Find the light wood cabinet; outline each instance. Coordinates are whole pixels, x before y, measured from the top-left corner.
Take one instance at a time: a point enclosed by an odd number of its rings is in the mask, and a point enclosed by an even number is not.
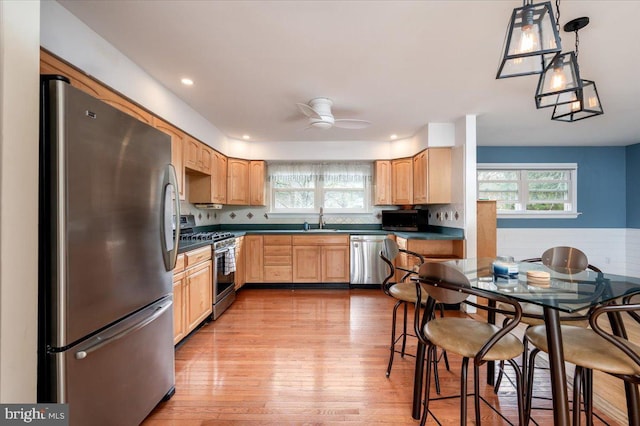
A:
[[[475,258],[487,257],[494,258],[497,256],[497,218],[496,201],[477,201],[477,252]]]
[[[464,240],[438,240],[408,239],[397,236],[396,241],[399,248],[411,251],[422,255],[426,261],[444,261],[464,258],[465,248],[465,244]],[[401,252],[396,259],[396,265],[410,270],[419,264],[419,260],[415,257]],[[400,279],[403,274],[397,270],[396,279]]]
[[[183,143],[184,152],[183,157],[184,166],[187,171],[195,171],[210,176],[211,172],[213,151],[210,147],[193,138],[186,134]]]
[[[71,85],[131,116],[149,125],[153,125],[153,115],[148,111],[85,74],[64,62],[45,50],[40,50],[40,74],[55,74],[64,76],[69,78]]]
[[[392,205],[392,198],[391,194],[392,190],[391,178],[392,174],[391,169],[391,160],[379,160],[374,162],[374,205]]]
[[[293,257],[293,282],[307,283],[326,282],[349,282],[349,236],[345,234],[337,235],[296,235],[292,235]]]
[[[322,282],[350,282],[350,265],[349,258],[350,254],[348,246],[337,245],[335,246],[325,246],[321,247],[321,278]]]
[[[212,313],[212,250],[210,245],[178,255],[174,272],[173,281],[174,345],[185,337]]]
[[[187,309],[186,314],[187,329],[190,333],[195,328],[212,313],[212,263],[210,259],[204,262],[186,270],[185,272],[186,286],[186,305]]]
[[[236,261],[235,284],[235,288],[236,290],[240,289],[244,285],[246,281],[245,276],[245,270],[246,266],[245,263],[244,240],[245,236],[241,236],[236,238],[236,251],[235,255]]]
[[[321,248],[318,246],[295,245],[293,248],[293,282],[312,283],[321,282]]]
[[[214,150],[213,153],[212,163],[211,184],[212,187],[211,192],[211,202],[216,203],[225,204],[227,200],[227,157],[221,153]]]
[[[179,254],[177,259],[173,277],[173,312],[174,318],[173,322],[174,326],[174,344],[176,344],[187,335],[185,300],[185,274],[184,270],[185,266],[184,261],[184,254]]]
[[[413,158],[402,158],[400,159],[395,159],[391,161],[392,180],[392,204],[397,205],[409,205],[413,204]]]
[[[245,282],[250,283],[258,283],[263,281],[263,269],[264,265],[263,260],[263,235],[245,235],[244,240],[245,266]]]
[[[180,200],[185,200],[185,172],[183,162],[183,141],[185,137],[183,132],[171,125],[155,117],[154,126],[171,137],[171,161],[176,171],[178,187],[179,197]]]
[[[250,160],[249,185],[250,197],[249,204],[253,206],[261,206],[265,205],[265,161]]]
[[[285,283],[292,281],[292,242],[291,235],[265,235],[263,238],[263,264],[264,268],[263,275],[263,282],[268,283],[272,282]]]
[[[430,148],[419,153],[413,157],[413,204],[447,204],[451,202],[451,148]]]
[[[227,163],[227,204],[232,205],[249,205],[249,169],[250,161],[236,158],[228,158]]]

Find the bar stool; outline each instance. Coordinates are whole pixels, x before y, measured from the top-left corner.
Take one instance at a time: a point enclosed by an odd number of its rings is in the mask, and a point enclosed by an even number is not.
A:
[[[406,353],[406,342],[407,336],[417,337],[407,331],[407,320],[408,316],[407,309],[408,304],[415,304],[417,299],[416,289],[414,283],[405,280],[412,275],[417,275],[417,268],[424,263],[424,258],[420,254],[404,249],[400,249],[394,240],[388,238],[383,241],[383,248],[380,254],[381,259],[386,263],[389,269],[389,274],[384,280],[381,286],[383,292],[396,300],[393,310],[390,353],[386,376],[389,377],[391,372],[395,353],[399,353],[403,358],[405,355],[414,356]],[[401,252],[416,259],[419,263],[414,270],[396,266],[394,262]],[[402,331],[400,335],[396,337],[397,319],[397,311],[401,305],[403,308],[403,316]],[[437,364],[438,360],[434,360],[435,379],[438,393],[440,392],[438,379]],[[442,355],[447,370],[449,370],[449,363],[444,351]],[[401,271],[402,275],[399,281],[395,281],[396,271]],[[424,294],[420,306],[424,305],[428,296]],[[397,345],[401,341],[400,351],[396,349]]]
[[[490,361],[507,361],[515,370],[518,408],[518,423],[524,426],[526,422],[522,390],[523,382],[519,367],[513,359],[521,355],[523,351],[523,343],[510,332],[518,325],[521,317],[521,309],[518,303],[500,295],[473,288],[465,275],[454,267],[442,263],[426,262],[419,269],[419,280],[415,282],[416,291],[421,300],[423,292],[429,294],[426,306],[421,318],[417,301],[414,322],[414,327],[420,341],[426,345],[427,366],[433,358],[436,348],[440,347],[450,353],[455,353],[463,357],[460,384],[460,425],[466,425],[467,405],[467,377],[469,360],[473,359],[474,379],[474,394],[475,420],[477,425],[481,425],[480,400],[482,400],[501,416],[503,416],[479,395],[480,365]],[[459,318],[455,317],[435,318],[433,312],[436,302],[455,304],[464,302],[483,310],[504,314],[500,309],[477,304],[466,299],[471,295],[485,298],[511,307],[512,316],[503,327],[470,318]],[[424,425],[429,414],[429,402],[440,398],[429,398],[431,369],[427,369],[425,380],[425,400],[420,425]]]

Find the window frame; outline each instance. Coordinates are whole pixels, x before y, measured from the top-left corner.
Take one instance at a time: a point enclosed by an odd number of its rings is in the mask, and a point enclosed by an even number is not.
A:
[[[372,196],[373,186],[371,180],[371,173],[363,179],[364,186],[361,189],[364,195],[364,205],[362,209],[356,208],[343,209],[339,208],[328,208],[323,206],[324,202],[324,196],[326,191],[352,191],[359,188],[333,188],[324,186],[324,179],[320,178],[316,179],[313,188],[295,188],[291,189],[285,188],[275,188],[271,179],[269,179],[268,189],[269,191],[269,199],[268,214],[273,215],[286,215],[299,216],[309,214],[319,214],[320,208],[322,206],[324,214],[369,214],[373,211],[372,200]],[[295,208],[281,209],[275,207],[275,194],[277,190],[289,191],[293,192],[298,190],[303,191],[307,190],[314,192],[314,207],[309,209]],[[319,163],[301,161],[300,165],[306,164],[315,165]],[[320,164],[329,165],[335,162],[323,162]],[[372,174],[373,163],[370,163],[370,170]],[[343,161],[338,161],[334,163],[343,163]]]
[[[518,171],[520,172],[517,183],[518,185],[519,204],[522,206],[520,210],[513,211],[507,210],[497,210],[497,218],[520,219],[567,219],[576,218],[581,214],[578,210],[578,194],[577,189],[578,167],[578,163],[478,163],[476,167],[476,189],[478,196],[480,193],[480,182],[488,182],[478,180],[478,172],[485,170],[501,170]],[[524,172],[531,171],[539,171],[542,170],[557,170],[568,171],[570,174],[570,180],[568,190],[569,199],[566,203],[571,205],[571,210],[561,211],[548,211],[524,210],[528,202],[528,187],[524,184],[528,181],[522,177]]]

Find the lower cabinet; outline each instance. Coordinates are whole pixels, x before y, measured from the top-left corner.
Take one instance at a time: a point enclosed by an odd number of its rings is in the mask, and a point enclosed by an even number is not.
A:
[[[420,254],[428,261],[443,261],[464,258],[465,252],[464,240],[437,240],[409,239],[398,237],[396,239],[399,248],[408,250]],[[413,256],[410,256],[404,253],[400,253],[396,260],[396,265],[410,270],[418,264],[418,259]],[[396,279],[399,280],[402,275],[402,271],[397,271]]]
[[[174,338],[174,345],[185,337],[212,313],[212,275],[213,265],[211,259],[211,245],[179,255],[173,277]]]
[[[300,283],[312,283],[321,282],[321,251],[319,246],[309,246],[295,245],[293,248],[293,282]]]

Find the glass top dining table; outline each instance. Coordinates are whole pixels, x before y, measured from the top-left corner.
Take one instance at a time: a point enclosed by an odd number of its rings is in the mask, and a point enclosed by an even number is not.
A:
[[[549,355],[552,397],[554,412],[554,425],[568,425],[570,417],[559,316],[560,312],[587,312],[589,308],[616,300],[620,302],[622,297],[640,292],[640,278],[612,274],[587,270],[583,271],[553,270],[539,263],[517,262],[518,275],[511,278],[493,276],[492,263],[498,259],[492,258],[471,258],[442,262],[463,272],[472,286],[488,292],[512,298],[520,302],[537,304],[542,307],[549,346]],[[636,386],[625,384],[629,419],[629,424],[640,424],[640,398]],[[414,397],[413,418],[420,418],[421,379],[423,367],[416,357],[416,378],[414,384]],[[549,273],[549,283],[527,278],[527,271],[543,271]],[[489,364],[488,379],[492,384],[494,373],[493,364]],[[620,317],[610,319],[618,324],[611,324],[614,332],[619,329]],[[491,315],[489,321],[495,320]],[[425,348],[419,347],[419,352]]]

